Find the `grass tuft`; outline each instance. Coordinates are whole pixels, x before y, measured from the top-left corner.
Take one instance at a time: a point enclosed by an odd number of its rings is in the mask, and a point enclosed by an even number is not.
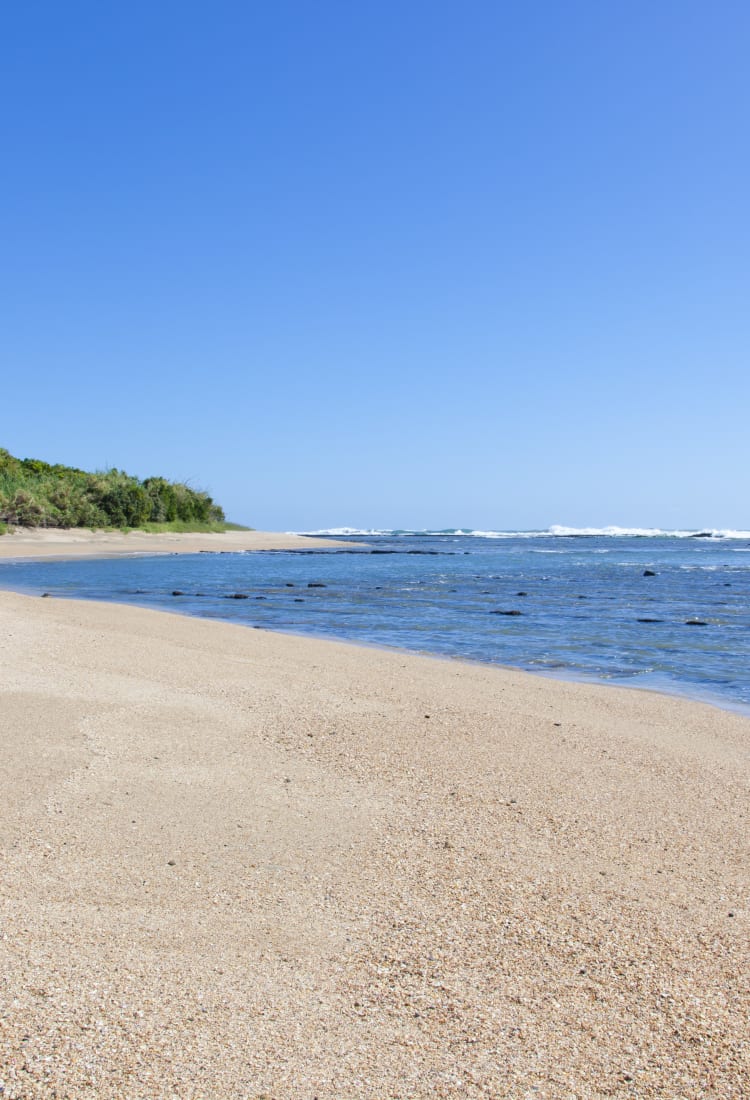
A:
[[[223,533],[229,531],[248,531],[253,529],[227,522],[217,522],[205,523],[180,521],[158,523],[150,522],[141,525],[136,529],[152,533]],[[131,528],[127,530],[136,530]]]

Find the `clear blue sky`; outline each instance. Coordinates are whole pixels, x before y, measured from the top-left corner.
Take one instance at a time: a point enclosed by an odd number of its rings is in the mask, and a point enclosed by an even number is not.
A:
[[[749,528],[750,236],[750,6],[743,2],[442,2],[438,0],[240,3],[151,0],[116,4],[23,0],[0,12],[1,195],[0,218],[1,444],[16,454],[95,468],[115,465],[141,477],[158,473],[208,488],[235,520],[273,529],[306,529],[339,525],[534,528],[555,524]]]

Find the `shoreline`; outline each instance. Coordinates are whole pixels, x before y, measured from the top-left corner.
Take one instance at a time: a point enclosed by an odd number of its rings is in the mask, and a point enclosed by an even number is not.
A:
[[[750,878],[746,811],[750,768],[750,719],[657,693],[555,680],[506,669],[260,630],[124,605],[0,594],[0,676],[6,748],[0,762],[6,805],[0,829],[4,874],[0,1054],[6,1096],[180,1096],[337,1098],[521,1096],[713,1096],[737,1100],[749,1090],[747,957]]]
[[[233,623],[224,619],[218,620],[245,630],[252,630],[281,636],[335,643],[360,649],[452,663],[465,664],[517,674],[554,682],[586,685],[599,688],[638,692],[713,708],[750,719],[750,704],[728,700],[708,692],[659,686],[633,682],[635,677],[623,682],[559,669],[553,671],[536,669],[444,653],[413,649],[367,640],[362,640],[307,631],[280,629],[248,623]],[[104,601],[86,597],[45,594],[45,598],[98,603],[108,606],[132,607],[156,611],[148,604],[119,600]],[[213,621],[187,611],[165,606],[156,613],[171,614],[201,622]],[[40,594],[21,588],[7,588],[0,585],[0,591],[22,595],[33,599],[40,598]]]
[[[14,529],[0,537],[0,560],[63,560],[71,558],[102,558],[165,554],[187,554],[203,552],[219,553],[264,550],[298,550],[348,547],[354,545],[333,539],[286,533],[249,530],[205,533],[183,533],[173,532],[153,533],[135,530],[126,533],[110,529],[93,530],[83,529],[26,529]]]
[[[681,689],[678,681],[674,681],[675,687],[670,687],[660,682],[656,685],[635,682],[636,676],[620,681],[610,678],[599,678],[571,671],[567,674],[556,669],[556,671],[527,669],[519,667],[518,671],[546,679],[575,683],[589,684],[606,688],[613,687],[627,691],[643,692],[711,707],[750,719],[750,703],[729,700],[708,691]],[[513,670],[515,666],[501,666]]]
[[[220,533],[153,533],[134,530],[126,533],[106,529],[95,531],[84,529],[38,529],[24,528],[0,536],[0,562],[25,561],[91,560],[112,558],[205,553],[232,553],[262,551],[299,551],[358,548],[364,544],[305,534],[257,531],[232,531]],[[464,658],[483,667],[504,669],[545,679],[646,692],[705,705],[750,718],[750,704],[730,700],[695,687],[682,686],[679,681],[654,684],[621,681],[579,673],[574,670],[540,670]],[[446,660],[463,660],[447,654],[407,649],[342,637],[337,640],[344,644]],[[325,639],[328,635],[321,635],[263,628],[284,635]],[[122,603],[122,606],[145,606],[137,603]],[[172,613],[173,609],[164,607],[165,613]],[[177,612],[191,617],[190,612]],[[244,629],[260,629],[249,625]]]

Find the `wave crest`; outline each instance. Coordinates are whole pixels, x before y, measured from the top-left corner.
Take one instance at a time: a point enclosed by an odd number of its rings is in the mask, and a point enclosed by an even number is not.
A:
[[[395,538],[400,536],[415,537],[469,537],[491,539],[527,539],[559,537],[644,538],[701,538],[750,540],[750,531],[711,528],[677,529],[624,527],[613,525],[602,527],[573,527],[561,525],[553,525],[544,530],[489,530],[462,528],[424,529],[369,529],[345,526],[332,528],[303,531],[294,533],[312,536],[344,537],[349,536],[371,537],[378,536]]]

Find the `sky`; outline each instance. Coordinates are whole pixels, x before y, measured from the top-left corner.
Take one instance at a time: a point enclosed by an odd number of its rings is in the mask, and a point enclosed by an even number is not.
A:
[[[130,0],[126,3],[26,0],[0,9],[0,445],[21,457],[186,481],[213,494],[233,520],[271,531],[332,527],[530,529],[559,525],[748,529],[750,449],[750,148],[750,6],[743,2],[398,0],[343,2]]]

